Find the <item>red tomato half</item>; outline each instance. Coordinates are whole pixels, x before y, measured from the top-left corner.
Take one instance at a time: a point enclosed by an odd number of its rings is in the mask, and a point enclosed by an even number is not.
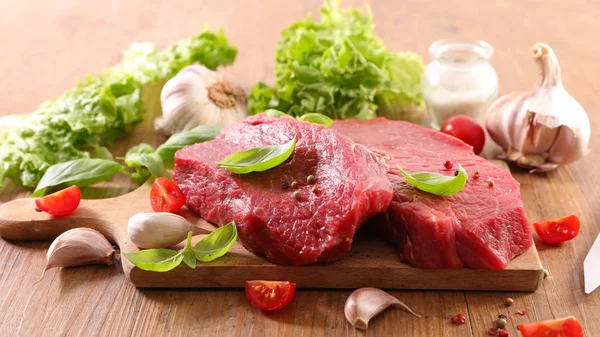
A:
[[[472,119],[470,117],[463,115],[456,115],[447,120],[441,127],[441,132],[451,135],[472,146],[475,154],[480,154],[485,144],[485,133],[482,127]]]
[[[272,281],[257,280],[253,281],[246,281],[246,296],[252,305],[262,310],[269,311],[273,311],[282,309],[290,303],[294,296],[296,287],[296,284],[288,281]]]
[[[575,215],[570,215],[565,217],[551,220],[541,221],[533,224],[533,226],[538,235],[544,242],[551,243],[560,243],[571,240],[577,236],[581,227],[579,218]]]
[[[578,320],[573,317],[568,317],[562,319],[552,320],[541,322],[533,322],[519,325],[518,328],[523,337],[584,337],[583,330]]]
[[[151,201],[152,209],[156,212],[169,212],[174,213],[181,209],[186,204],[186,199],[184,194],[176,183],[166,178],[157,178],[153,184],[151,191]]]
[[[81,200],[81,194],[79,188],[76,186],[72,186],[36,200],[35,203],[39,209],[54,216],[64,216],[73,212],[78,206]]]

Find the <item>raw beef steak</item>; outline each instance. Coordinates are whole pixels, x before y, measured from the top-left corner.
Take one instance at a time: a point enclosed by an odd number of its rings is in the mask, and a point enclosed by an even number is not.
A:
[[[389,209],[371,222],[397,243],[401,260],[422,268],[460,268],[464,266],[485,269],[503,269],[513,257],[526,251],[532,244],[531,229],[525,215],[517,181],[507,172],[488,161],[474,154],[470,146],[455,138],[436,131],[408,123],[377,118],[369,121],[347,120],[335,121],[333,128],[376,152],[390,155],[388,176],[394,187],[394,197]],[[467,184],[459,193],[451,196],[437,196],[423,192],[408,184],[396,168],[399,164],[406,172],[428,171],[451,175],[460,163],[470,175]],[[452,170],[446,170],[443,165],[447,159],[454,163]],[[479,173],[479,179],[472,178],[475,172]]]
[[[387,209],[392,198],[392,187],[387,177],[387,166],[381,157],[332,130],[316,124],[301,122],[289,117],[273,118],[260,114],[226,128],[215,140],[186,147],[176,153],[175,160],[174,179],[187,197],[188,206],[207,220],[221,226],[233,220],[237,224],[240,240],[245,247],[257,255],[264,256],[273,263],[289,265],[302,265],[336,260],[350,250],[354,234],[365,221],[374,215]],[[275,168],[263,172],[238,175],[214,164],[232,153],[255,147],[286,143],[295,137],[297,142],[294,152],[287,161]],[[316,182],[310,185],[307,180],[308,175],[314,175]],[[297,192],[301,195],[298,199],[293,195]],[[293,189],[293,181],[299,185]]]

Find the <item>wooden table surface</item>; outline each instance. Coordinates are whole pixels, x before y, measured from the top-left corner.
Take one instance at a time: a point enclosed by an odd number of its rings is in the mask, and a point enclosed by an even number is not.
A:
[[[38,283],[49,242],[8,242],[0,239],[0,336],[398,336],[484,336],[498,314],[508,314],[510,336],[519,336],[515,326],[523,322],[573,316],[583,322],[586,336],[600,336],[600,291],[586,296],[583,291],[583,260],[600,228],[600,173],[598,169],[600,137],[594,136],[591,142],[592,153],[576,163],[548,174],[530,175],[522,171],[513,172],[519,182],[530,220],[534,221],[576,213],[582,219],[582,232],[573,242],[551,247],[536,240],[544,267],[551,273],[536,293],[397,291],[390,292],[425,317],[418,319],[400,310],[390,310],[373,320],[367,333],[356,330],[344,321],[343,306],[350,291],[299,290],[291,305],[280,312],[265,314],[249,305],[242,290],[137,290],[123,275],[121,267],[94,266],[51,271]],[[164,0],[146,1],[63,0],[59,1],[0,1],[0,115],[28,113],[40,103],[72,87],[76,79],[119,62],[121,52],[131,41],[151,41],[162,47],[196,33],[204,21],[213,28],[224,27],[227,36],[239,49],[238,60],[225,72],[246,89],[258,80],[272,81],[275,44],[282,29],[308,12],[317,13],[320,0],[238,0],[173,2]],[[600,93],[598,52],[600,7],[595,0],[545,1],[470,0],[452,4],[446,1],[372,0],[371,5],[379,35],[392,50],[413,50],[422,54],[428,63],[427,47],[433,40],[450,37],[480,38],[489,41],[496,49],[493,63],[499,75],[502,93],[531,87],[537,79],[537,70],[530,58],[530,48],[536,41],[544,41],[553,47],[561,62],[565,86],[589,113],[593,131],[600,124],[600,114],[596,107]],[[114,196],[135,188],[125,179],[117,179],[102,189],[87,189],[88,196]],[[117,154],[152,135],[138,132],[112,148]],[[25,190],[9,185],[0,191],[0,203],[28,194]],[[453,326],[449,317],[462,312],[468,317],[467,325]],[[507,309],[502,303],[506,297],[515,298],[515,305]],[[346,1],[345,5],[359,6],[362,1]],[[516,316],[516,310],[527,310],[527,316]]]

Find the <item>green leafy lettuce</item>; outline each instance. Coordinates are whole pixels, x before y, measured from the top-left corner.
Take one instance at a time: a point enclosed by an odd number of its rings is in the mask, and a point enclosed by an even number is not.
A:
[[[141,122],[143,117],[141,94],[143,87],[172,77],[182,68],[194,63],[200,63],[211,69],[233,63],[237,52],[236,48],[228,43],[222,31],[215,34],[205,29],[201,33],[171,46],[160,53],[151,43],[134,43],[126,50],[120,64],[100,74],[89,76],[63,95],[42,104],[37,110],[26,117],[8,122],[4,119],[0,120],[0,188],[6,178],[18,184],[29,187],[35,187],[49,167],[55,164],[82,158],[97,157],[105,157],[109,154],[102,147],[125,135],[133,126]]]
[[[251,113],[259,113],[269,109],[276,109],[297,117],[310,113],[320,113],[335,119],[359,118],[364,119],[374,118],[378,113],[401,120],[404,112],[410,112],[423,108],[423,101],[420,89],[420,78],[424,68],[420,57],[413,53],[395,53],[388,50],[383,43],[375,34],[370,8],[366,5],[363,11],[356,9],[343,10],[339,8],[339,0],[327,0],[321,10],[322,22],[316,22],[310,15],[304,19],[291,25],[282,32],[283,40],[277,45],[275,71],[276,85],[272,88],[260,82],[251,90],[248,103]]]

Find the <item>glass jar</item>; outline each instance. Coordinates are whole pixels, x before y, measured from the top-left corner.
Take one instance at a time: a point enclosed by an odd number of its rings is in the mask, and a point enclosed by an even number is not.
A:
[[[493,54],[493,47],[486,42],[477,40],[472,41],[464,40],[440,40],[431,44],[429,48],[430,55],[433,60],[426,68],[421,80],[421,88],[429,115],[431,127],[439,130],[441,125],[452,116],[460,114],[469,116],[482,125],[489,106],[497,96],[498,90],[498,76],[489,62]]]

